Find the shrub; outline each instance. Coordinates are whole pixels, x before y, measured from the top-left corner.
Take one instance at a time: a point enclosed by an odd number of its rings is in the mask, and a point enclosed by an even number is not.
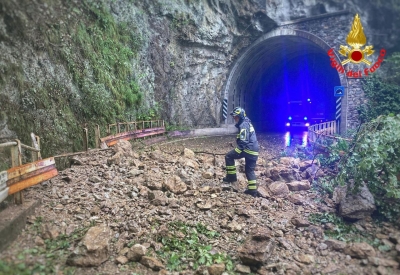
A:
[[[364,181],[368,186],[369,190],[373,193],[376,203],[378,212],[390,221],[398,221],[400,217],[400,194],[398,178],[397,177],[400,173],[400,114],[398,115],[380,116],[370,122],[363,124],[350,146],[349,153],[339,162],[339,173],[335,181],[342,185],[347,184],[350,180],[354,180],[354,192]]]

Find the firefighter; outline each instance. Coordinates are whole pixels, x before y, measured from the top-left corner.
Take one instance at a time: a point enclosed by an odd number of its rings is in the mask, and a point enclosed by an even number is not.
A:
[[[257,198],[258,194],[256,180],[256,176],[254,171],[258,157],[259,146],[254,128],[249,118],[246,117],[245,110],[240,107],[236,107],[230,114],[234,119],[236,124],[235,125],[239,130],[236,141],[237,143],[237,147],[225,155],[226,171],[226,177],[222,178],[224,182],[232,182],[237,181],[236,169],[235,164],[235,159],[245,158],[245,172],[248,183],[247,189],[244,193]]]

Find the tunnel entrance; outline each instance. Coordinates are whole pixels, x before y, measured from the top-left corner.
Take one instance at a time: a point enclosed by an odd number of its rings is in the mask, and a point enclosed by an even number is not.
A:
[[[345,119],[345,97],[341,98],[334,97],[333,90],[335,86],[346,86],[346,78],[340,78],[338,73],[330,64],[330,59],[326,52],[331,48],[317,36],[305,32],[294,30],[281,30],[267,34],[258,40],[238,59],[229,76],[225,91],[228,113],[236,106],[242,106],[258,132],[280,132],[290,130],[305,130],[306,126],[326,121],[336,120],[343,123]],[[226,119],[226,123],[234,123],[229,114]]]

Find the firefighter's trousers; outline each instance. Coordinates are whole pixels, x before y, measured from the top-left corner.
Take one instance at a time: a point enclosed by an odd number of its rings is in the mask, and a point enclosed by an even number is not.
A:
[[[257,158],[258,160],[258,155],[254,155],[255,152],[252,154],[242,151],[238,154],[238,149],[234,149],[226,154],[225,158],[227,177],[228,181],[236,181],[237,179],[235,161],[237,159],[245,158],[245,171],[246,177],[248,181],[248,190],[257,190],[256,180],[256,176],[254,171],[256,166]]]

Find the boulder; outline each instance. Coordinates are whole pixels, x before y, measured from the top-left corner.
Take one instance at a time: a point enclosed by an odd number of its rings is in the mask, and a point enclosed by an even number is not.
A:
[[[273,182],[273,183],[269,185],[269,189],[272,195],[276,197],[285,197],[289,194],[289,190],[286,184],[286,183],[278,181],[277,182]]]
[[[355,258],[364,259],[370,257],[374,257],[376,253],[374,249],[371,245],[361,242],[363,243],[354,243],[349,245],[344,249],[344,253],[351,256]]]
[[[162,205],[163,206],[167,204],[167,199],[162,191],[158,190],[153,190],[155,191],[149,191],[148,193],[148,197],[151,203],[156,206]]]
[[[211,275],[221,275],[225,270],[225,264],[221,263],[219,264],[214,264],[208,267],[208,273]]]
[[[265,186],[259,186],[258,188],[258,192],[261,197],[265,198],[269,198],[271,197],[268,190]]]
[[[325,243],[328,247],[329,248],[336,251],[341,252],[346,248],[347,244],[344,242],[332,239],[327,239],[329,240],[325,240]]]
[[[127,254],[127,258],[131,261],[140,261],[141,258],[146,255],[147,248],[145,246],[138,244],[134,244],[130,249]]]
[[[243,264],[248,265],[252,265],[259,266],[264,264],[269,258],[274,250],[275,244],[272,240],[265,240],[261,241],[250,239],[244,243],[238,250],[238,255]]]
[[[164,265],[158,260],[156,258],[147,256],[143,256],[141,259],[140,263],[149,268],[155,271],[158,271],[162,269],[165,269]]]
[[[342,217],[353,220],[364,219],[370,216],[376,208],[373,196],[366,186],[367,185],[363,185],[357,194],[352,194],[348,191],[346,195],[340,202],[339,209],[339,213]]]
[[[183,194],[187,189],[187,185],[183,182],[179,176],[174,176],[172,177],[167,179],[164,183],[164,187],[171,192],[177,194]]]
[[[307,180],[303,180],[301,181],[295,181],[288,183],[287,184],[288,187],[290,191],[302,191],[309,190],[311,187],[310,182]]]
[[[194,159],[195,157],[195,153],[191,150],[187,148],[184,148],[183,152],[183,156],[187,158]]]
[[[264,171],[264,174],[272,179],[272,180],[277,181],[282,181],[289,182],[301,179],[300,174],[294,169],[285,166],[279,165],[279,166],[268,168]]]
[[[291,219],[291,223],[297,227],[306,227],[310,226],[310,225],[309,221],[301,218],[294,217]]]
[[[237,264],[235,268],[236,271],[241,274],[250,274],[251,272],[251,271],[250,267],[245,265]]]
[[[289,167],[298,168],[299,168],[300,160],[299,158],[289,157],[281,157],[279,162],[284,165]]]
[[[290,196],[289,194],[288,200],[294,204],[299,205],[303,205],[305,203],[305,199],[302,195],[298,194],[291,194]]]
[[[111,238],[112,230],[105,226],[97,226],[90,228],[82,240],[75,249],[72,254],[68,257],[67,261],[67,265],[88,267],[91,266],[98,266],[109,258],[109,245]]]
[[[156,150],[154,151],[153,151],[149,154],[150,158],[157,161],[158,162],[163,163],[165,159],[165,157],[161,151],[160,150]]]

